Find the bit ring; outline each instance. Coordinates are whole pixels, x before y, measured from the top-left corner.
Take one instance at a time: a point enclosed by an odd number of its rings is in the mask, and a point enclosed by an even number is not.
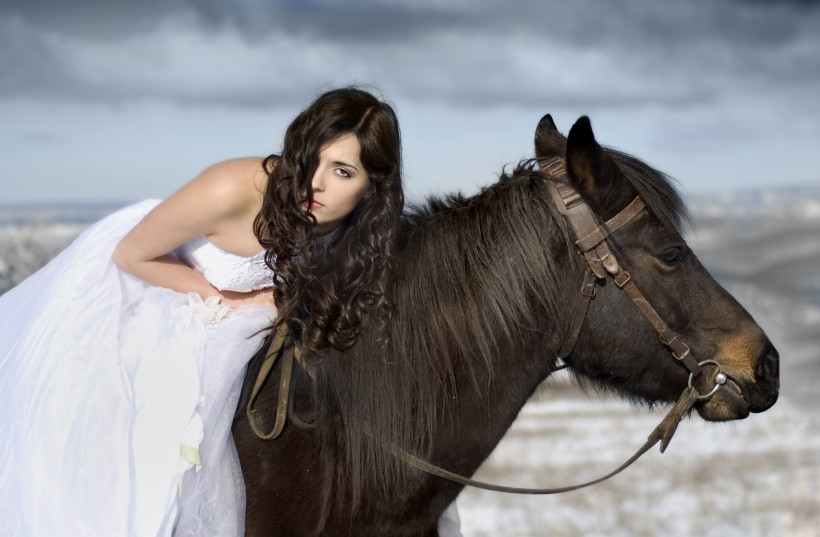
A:
[[[715,386],[707,393],[703,395],[698,395],[698,400],[705,400],[711,398],[718,390],[722,386],[726,384],[728,377],[722,370],[719,363],[714,360],[708,359],[701,362],[697,365],[701,366],[709,364],[717,367],[717,371],[714,376]],[[688,380],[688,387],[691,388],[694,386],[692,384],[694,373],[690,373]]]

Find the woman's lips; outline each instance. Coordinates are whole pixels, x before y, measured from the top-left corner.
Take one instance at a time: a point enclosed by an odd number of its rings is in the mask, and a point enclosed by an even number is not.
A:
[[[316,200],[315,199],[310,207],[310,209],[316,209],[320,208],[325,206]],[[307,208],[307,200],[308,199],[304,198],[301,200],[301,204]]]

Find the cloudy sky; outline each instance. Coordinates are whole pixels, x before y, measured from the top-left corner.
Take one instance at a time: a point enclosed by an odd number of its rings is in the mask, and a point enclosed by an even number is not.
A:
[[[0,5],[0,203],[39,202],[122,201],[166,196],[212,162],[236,156],[265,155],[279,149],[286,124],[320,92],[341,84],[364,84],[392,102],[399,113],[404,139],[406,184],[410,197],[458,189],[468,192],[493,181],[503,165],[531,155],[532,133],[540,117],[550,111],[565,132],[579,115],[590,115],[599,141],[639,156],[677,179],[686,194],[820,183],[820,1],[695,0],[660,2],[649,0],[598,1],[374,0],[347,2],[332,0],[145,0],[3,1]]]

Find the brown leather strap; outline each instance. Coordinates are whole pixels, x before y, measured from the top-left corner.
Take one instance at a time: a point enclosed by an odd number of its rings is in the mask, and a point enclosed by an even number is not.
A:
[[[615,232],[638,216],[642,212],[645,207],[645,204],[641,198],[636,196],[628,206],[623,209],[616,215],[606,222],[604,225],[607,231],[607,236],[608,236]]]
[[[638,197],[616,215],[602,225],[598,225],[592,210],[572,184],[563,158],[554,157],[540,163],[540,167],[550,177],[547,185],[553,200],[561,213],[565,215],[578,238],[576,245],[587,261],[590,269],[599,279],[611,275],[620,289],[625,291],[637,308],[658,333],[661,341],[671,349],[674,358],[696,376],[701,370],[696,359],[691,355],[689,347],[669,327],[646,299],[643,294],[631,280],[629,273],[622,269],[606,241],[611,234],[631,221],[646,208],[644,202]],[[572,333],[583,325],[583,319],[578,319],[579,312],[588,310],[589,299],[582,296],[579,300],[568,341],[573,347],[579,336]],[[566,343],[559,356],[563,359],[569,356],[572,349]]]
[[[505,486],[487,483],[471,479],[449,471],[421,459],[392,443],[383,443],[384,448],[396,457],[417,469],[429,474],[463,485],[499,492],[521,494],[541,495],[562,493],[580,489],[599,483],[612,477],[624,470],[660,441],[662,453],[666,449],[674,434],[680,421],[694,405],[698,398],[698,392],[693,388],[689,387],[681,395],[675,405],[648,437],[647,441],[625,462],[615,470],[606,475],[593,480],[576,485],[551,488],[522,488]]]
[[[674,358],[678,361],[692,373],[698,373],[702,370],[690,352],[689,348],[665,322],[648,301],[638,287],[634,284],[628,272],[622,270],[614,276],[615,284],[626,293],[639,311],[656,331],[664,344],[670,347]]]
[[[590,302],[595,297],[595,287],[597,279],[594,273],[590,270],[585,270],[574,317],[566,340],[558,356],[561,360],[566,359],[572,352],[580,335]]]
[[[556,170],[563,175],[555,177],[553,181],[547,182],[548,189],[560,213],[564,214],[577,237],[584,237],[594,232],[599,227],[590,207],[585,203],[578,192],[570,185],[568,176],[562,160]],[[600,248],[582,252],[585,257],[590,268],[597,278],[605,278],[607,273],[601,259],[609,253],[606,243],[601,243]]]
[[[636,197],[629,205],[612,218],[581,239],[576,241],[576,245],[581,252],[585,252],[597,246],[606,239],[613,233],[636,217],[646,207],[643,201],[640,197]]]
[[[251,429],[260,439],[269,440],[277,438],[282,432],[286,421],[294,357],[301,352],[295,348],[290,337],[287,325],[279,324],[266,354],[254,385],[247,405],[246,412]],[[280,355],[283,359],[275,423],[273,429],[268,433],[263,432],[260,418],[257,410],[253,409],[253,405],[265,381]]]
[[[591,208],[572,184],[566,168],[564,159],[556,157],[541,163],[542,170],[546,171],[550,178],[546,185],[560,213],[566,216],[577,238],[576,245],[585,257],[590,268],[598,278],[605,278],[607,273],[614,274],[618,272],[619,266],[606,241],[609,235],[636,217],[645,207],[644,203],[638,196],[625,208],[604,224],[600,225]]]

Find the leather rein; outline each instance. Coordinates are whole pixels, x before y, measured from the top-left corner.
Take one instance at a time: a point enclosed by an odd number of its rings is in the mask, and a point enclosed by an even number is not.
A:
[[[628,467],[660,441],[662,454],[668,446],[681,420],[699,400],[709,399],[728,379],[714,360],[696,361],[688,345],[663,320],[620,264],[607,243],[608,237],[638,216],[646,208],[639,196],[611,219],[601,224],[591,208],[572,184],[567,172],[565,158],[554,157],[541,160],[539,166],[547,176],[546,185],[558,210],[569,222],[577,239],[574,243],[587,262],[576,308],[568,335],[558,356],[562,361],[571,354],[579,338],[590,303],[594,297],[597,281],[612,278],[618,288],[624,291],[639,311],[655,330],[660,340],[671,352],[674,359],[689,371],[688,385],[672,408],[648,437],[646,441],[628,460],[607,475],[577,485],[549,488],[523,488],[498,485],[477,481],[449,471],[423,460],[391,442],[379,441],[383,448],[412,467],[462,485],[500,492],[537,495],[562,493],[587,487],[613,477]],[[267,352],[248,401],[246,412],[251,428],[260,439],[269,440],[280,436],[287,418],[291,376],[294,358],[302,362],[300,350],[293,342],[286,325],[279,325]],[[283,357],[275,425],[271,432],[265,433],[253,404],[265,380],[279,356]],[[717,368],[714,378],[715,386],[706,394],[700,395],[692,384],[693,378],[699,375],[707,364]]]

